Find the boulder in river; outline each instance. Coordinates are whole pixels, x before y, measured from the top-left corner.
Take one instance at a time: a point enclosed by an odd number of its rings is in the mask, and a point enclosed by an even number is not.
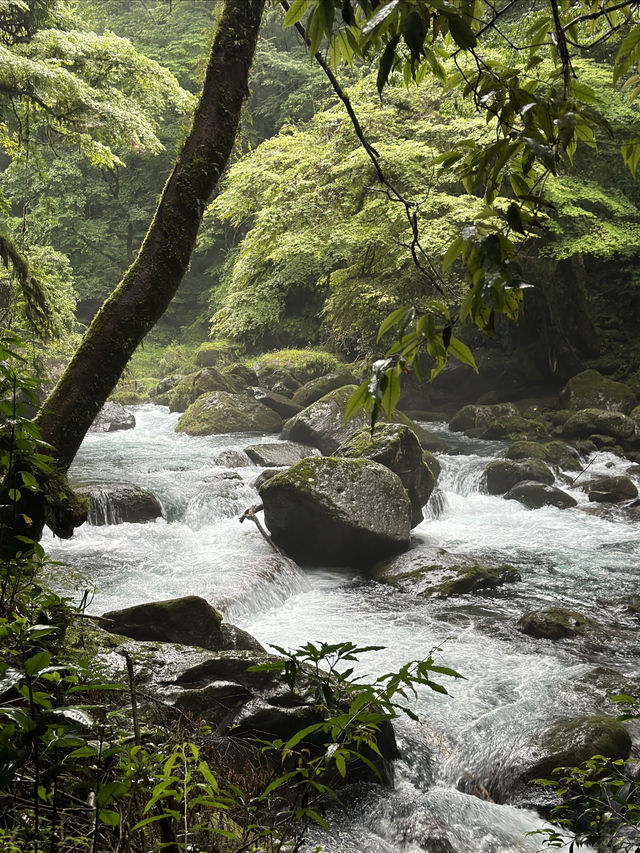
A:
[[[264,506],[265,522],[275,542],[296,561],[311,565],[368,567],[383,556],[403,550],[409,543],[411,505],[399,477],[381,464],[363,459],[345,459],[312,457],[271,478],[261,486],[260,493]]]
[[[319,451],[315,447],[288,441],[280,441],[276,442],[247,446],[244,451],[253,463],[265,468],[284,467],[290,467],[305,458],[318,455]]]
[[[488,493],[494,495],[504,494],[521,481],[530,480],[552,485],[555,479],[553,473],[541,459],[530,459],[517,462],[499,459],[488,464],[483,473],[483,482]]]
[[[594,622],[578,612],[561,607],[553,606],[541,610],[528,612],[521,617],[516,626],[518,630],[527,635],[537,639],[549,639],[556,640],[583,636],[590,631],[597,630],[598,626]]]
[[[586,408],[575,413],[565,422],[562,428],[563,435],[572,438],[588,438],[593,435],[608,436],[621,440],[629,439],[634,435],[636,427],[634,420],[621,412],[592,408]]]
[[[618,503],[629,500],[632,500],[638,497],[638,490],[636,486],[630,478],[625,476],[601,476],[590,479],[582,486],[587,493],[590,502],[605,503]]]
[[[377,424],[373,432],[367,427],[354,432],[335,452],[335,457],[354,458],[365,458],[380,463],[398,475],[407,492],[412,508],[411,527],[417,526],[423,519],[422,507],[426,505],[435,485],[435,476],[423,460],[423,450],[414,432],[408,427],[401,424]]]
[[[299,404],[302,408],[306,407],[315,402],[328,393],[345,386],[357,384],[357,379],[349,371],[340,371],[327,374],[310,380],[296,390],[293,396],[293,402]]]
[[[575,410],[594,408],[622,412],[628,415],[637,404],[636,396],[628,386],[604,376],[595,370],[589,369],[578,374],[568,380],[560,395],[560,407]]]
[[[215,651],[223,649],[237,649],[262,650],[260,644],[246,632],[234,626],[223,623],[221,614],[204,599],[198,596],[192,595],[174,599],[144,603],[121,609],[107,612],[102,615],[102,624],[109,632],[129,637],[136,640],[168,642],[197,647]]]
[[[570,508],[577,505],[577,501],[569,494],[556,487],[534,481],[527,480],[518,483],[514,486],[504,495],[504,499],[517,501],[530,509],[537,509],[547,506],[553,506],[562,509]]]
[[[528,419],[516,414],[497,418],[482,430],[481,437],[485,439],[498,439],[536,441],[544,440],[550,438],[549,429],[545,421],[538,419]]]
[[[282,419],[272,410],[258,402],[252,395],[220,391],[201,395],[181,417],[175,431],[195,435],[225,434],[236,432],[262,432],[267,433],[278,432],[282,425]]]
[[[515,461],[532,458],[539,458],[555,469],[569,471],[581,471],[582,467],[577,450],[561,441],[556,440],[543,443],[529,440],[515,440],[507,450],[506,458]]]
[[[513,583],[521,580],[521,576],[512,565],[480,565],[465,560],[458,555],[439,549],[416,547],[405,553],[376,565],[374,569],[374,575],[377,580],[400,588],[415,595],[428,598],[445,598],[497,588],[507,583]]]
[[[251,460],[244,451],[233,449],[228,449],[221,452],[212,458],[212,464],[225,468],[231,468],[248,467],[252,464]]]
[[[236,362],[223,369],[223,375],[228,378],[233,384],[236,390],[245,390],[251,387],[259,386],[259,381],[255,371],[240,362]]]
[[[223,375],[216,367],[207,367],[183,377],[174,387],[169,394],[169,407],[171,412],[185,412],[190,405],[202,394],[215,391],[233,391],[234,389],[228,378]]]
[[[452,417],[449,423],[449,427],[451,431],[460,432],[466,432],[470,430],[483,429],[487,427],[498,418],[505,417],[518,416],[518,412],[515,406],[510,403],[501,403],[490,405],[476,405],[470,404],[463,407]]]
[[[361,412],[345,424],[344,413],[348,400],[356,389],[356,385],[348,385],[327,394],[285,422],[281,437],[317,447],[323,455],[330,455],[345,441],[352,432],[366,425],[366,416]]]
[[[302,411],[303,407],[294,402],[286,396],[273,391],[269,391],[259,388],[254,388],[252,391],[256,399],[264,405],[276,412],[282,418],[290,418]]]
[[[161,504],[155,495],[149,490],[125,483],[106,483],[80,487],[75,491],[80,495],[88,498],[90,502],[88,522],[93,525],[107,525],[125,523],[142,523],[154,520],[163,516]]]
[[[102,408],[94,420],[90,428],[90,432],[111,432],[131,429],[135,427],[136,423],[135,417],[132,412],[120,404],[112,401],[107,401]]]

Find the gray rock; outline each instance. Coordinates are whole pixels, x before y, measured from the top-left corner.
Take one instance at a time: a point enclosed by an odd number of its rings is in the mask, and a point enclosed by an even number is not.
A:
[[[268,391],[258,388],[253,388],[252,391],[256,400],[274,411],[282,418],[290,418],[302,411],[302,407],[284,395],[272,391]]]
[[[547,465],[539,459],[530,459],[518,462],[507,460],[496,460],[488,464],[483,473],[483,482],[488,493],[494,495],[504,494],[520,482],[527,480],[532,480],[550,485],[554,483],[554,475]]]
[[[515,406],[509,403],[501,403],[503,404],[483,405],[466,405],[455,414],[451,419],[449,423],[449,427],[452,431],[461,432],[466,432],[467,430],[485,428],[497,418],[511,416],[518,416],[518,412]]]
[[[136,423],[135,417],[131,411],[127,409],[122,405],[108,400],[104,405],[92,424],[89,431],[103,433],[131,429],[135,427]]]
[[[241,388],[246,389],[260,385],[256,372],[240,362],[236,362],[223,369],[223,374],[233,382],[236,389]]]
[[[247,467],[251,465],[251,460],[245,452],[232,449],[228,449],[218,454],[211,460],[214,465],[227,468],[232,468]]]
[[[577,412],[566,421],[562,428],[563,434],[568,437],[587,438],[593,435],[600,435],[609,436],[622,440],[630,438],[635,432],[635,421],[621,412],[592,408],[587,408]]]
[[[252,395],[221,392],[201,395],[181,417],[175,431],[195,435],[224,434],[236,432],[278,432],[282,425],[282,419],[272,410],[258,402]]]
[[[609,379],[595,370],[590,369],[576,375],[567,382],[560,395],[560,404],[562,408],[577,410],[592,408],[623,412],[628,415],[637,404],[636,397],[632,390],[622,383]]]
[[[319,451],[315,447],[288,441],[247,446],[244,451],[252,462],[262,467],[268,468],[279,467],[290,467],[305,458],[318,455]]]
[[[273,477],[281,473],[282,473],[281,468],[268,468],[263,471],[252,483],[253,488],[259,491],[264,484]]]
[[[521,617],[516,626],[520,632],[537,639],[549,639],[554,640],[581,637],[588,633],[597,631],[598,627],[594,622],[578,612],[565,608],[552,606],[541,610],[528,612]]]
[[[434,474],[423,460],[423,450],[414,432],[408,427],[401,424],[377,424],[373,433],[369,428],[363,428],[352,434],[335,452],[336,457],[369,459],[385,466],[398,475],[407,492],[412,508],[411,527],[417,526],[423,519],[422,507],[426,505],[433,490],[436,482]]]
[[[142,523],[154,520],[163,516],[162,507],[158,499],[150,490],[144,489],[125,483],[106,483],[81,487],[75,490],[78,494],[87,497],[90,502],[88,522],[93,525],[107,525],[125,523]]]
[[[405,549],[409,543],[411,505],[399,477],[380,464],[362,459],[318,458],[305,459],[286,471],[273,477],[260,487],[260,495],[264,505],[265,521],[276,543],[298,562],[314,565],[367,567],[381,557]]]
[[[514,486],[504,495],[505,499],[517,501],[530,509],[538,509],[544,506],[554,506],[561,509],[577,506],[577,501],[569,494],[553,486],[534,481],[522,481]]]
[[[330,455],[345,441],[352,432],[366,425],[366,416],[362,413],[353,418],[345,425],[344,413],[347,403],[357,386],[345,386],[337,390],[330,392],[284,423],[281,437],[317,447],[325,455]]]
[[[315,402],[328,393],[344,386],[357,384],[357,379],[349,372],[342,371],[330,373],[310,380],[296,390],[293,396],[293,401],[298,404],[303,408]]]
[[[233,388],[228,378],[223,375],[216,367],[207,367],[183,377],[173,388],[169,395],[169,407],[171,412],[185,412],[190,405],[202,394],[215,391],[232,391]]]
[[[587,493],[590,502],[605,503],[617,503],[638,498],[638,490],[634,483],[627,477],[623,476],[601,476],[588,481],[582,486]]]

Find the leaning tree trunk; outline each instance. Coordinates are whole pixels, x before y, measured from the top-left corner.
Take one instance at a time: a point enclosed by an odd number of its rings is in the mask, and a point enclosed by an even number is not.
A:
[[[153,220],[136,259],[95,317],[65,372],[43,405],[37,420],[43,439],[54,447],[59,473],[66,473],[90,425],[116,385],[134,351],[168,307],[187,269],[205,206],[229,158],[235,139],[258,35],[265,0],[226,0],[212,47],[203,88],[190,132],[164,189]],[[69,491],[61,502],[56,488],[49,490],[47,502],[55,517],[53,525],[59,535],[71,535],[82,514],[82,509],[70,499]]]

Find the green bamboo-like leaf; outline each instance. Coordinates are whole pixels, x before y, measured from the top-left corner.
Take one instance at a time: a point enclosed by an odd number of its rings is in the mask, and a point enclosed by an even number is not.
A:
[[[285,15],[283,26],[286,28],[295,24],[301,20],[305,14],[310,4],[311,0],[292,0],[289,8]]]
[[[362,29],[363,35],[367,35],[386,20],[393,12],[401,0],[390,0],[379,10],[372,17],[365,25]]]
[[[400,36],[396,35],[388,42],[380,59],[376,83],[378,93],[381,96],[387,81],[394,62],[396,49],[399,42]]]
[[[69,720],[86,728],[92,728],[94,724],[93,719],[84,711],[78,708],[68,707],[52,709],[51,713]]]
[[[464,246],[464,239],[459,235],[449,246],[443,258],[442,267],[443,273],[446,273],[456,259],[460,254]]]
[[[477,43],[476,37],[466,21],[460,16],[453,14],[449,14],[447,18],[451,35],[458,46],[464,49],[474,48]]]
[[[322,728],[324,724],[322,723],[317,723],[306,727],[295,733],[286,743],[284,749],[291,749],[306,737]]]
[[[347,402],[345,410],[345,423],[358,411],[364,407],[369,398],[369,381],[365,380],[352,394]]]

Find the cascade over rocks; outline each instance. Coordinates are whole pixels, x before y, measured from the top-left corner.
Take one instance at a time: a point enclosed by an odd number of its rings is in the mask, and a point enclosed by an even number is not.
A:
[[[483,483],[488,493],[494,495],[503,495],[520,481],[531,480],[543,483],[550,486],[554,483],[555,478],[549,467],[541,459],[530,459],[517,462],[508,460],[495,460],[487,465],[483,473]]]
[[[245,448],[244,452],[254,464],[266,468],[289,467],[308,457],[320,455],[317,448],[307,445],[286,441],[255,445],[251,445]]]
[[[335,452],[335,457],[354,458],[365,458],[380,463],[398,475],[407,492],[412,507],[411,526],[414,527],[423,520],[422,507],[426,505],[433,490],[436,482],[435,476],[423,460],[423,450],[415,434],[408,427],[401,424],[377,424],[373,433],[369,428],[363,428],[352,434]]]
[[[522,504],[530,509],[538,509],[544,506],[554,506],[561,509],[571,508],[577,505],[577,500],[567,493],[556,487],[539,482],[526,480],[518,483],[504,494],[504,498],[508,500],[515,500]]]
[[[163,516],[162,506],[156,496],[149,490],[125,483],[114,482],[80,487],[76,489],[77,494],[89,498],[90,504],[88,523],[94,525],[107,525],[125,523],[142,523],[154,520]]]
[[[399,477],[383,465],[363,459],[317,458],[307,458],[261,485],[260,493],[264,506],[265,522],[275,542],[297,562],[313,565],[350,566],[366,568],[382,556],[403,551],[409,544],[411,505]]]
[[[560,404],[562,408],[577,410],[586,409],[601,409],[629,414],[637,404],[637,399],[633,391],[621,382],[614,381],[595,370],[590,369],[582,372],[568,380],[560,395]]]
[[[243,649],[263,651],[262,646],[246,632],[234,626],[223,623],[221,614],[204,599],[198,596],[192,595],[179,598],[145,603],[122,609],[110,611],[103,614],[104,625],[111,633],[123,635],[136,640],[168,642],[216,651],[223,649]]]
[[[278,432],[282,426],[282,419],[272,410],[258,402],[252,395],[219,391],[201,395],[187,410],[178,421],[175,432],[184,432],[190,435],[226,434],[236,432],[263,432],[267,433]]]
[[[169,409],[173,412],[185,412],[190,405],[200,396],[208,392],[219,391],[234,391],[234,386],[216,367],[207,367],[182,378],[169,393]]]
[[[136,423],[135,417],[133,413],[120,404],[112,401],[107,401],[103,406],[93,422],[89,430],[91,432],[100,432],[100,433],[131,429],[135,427]]]

